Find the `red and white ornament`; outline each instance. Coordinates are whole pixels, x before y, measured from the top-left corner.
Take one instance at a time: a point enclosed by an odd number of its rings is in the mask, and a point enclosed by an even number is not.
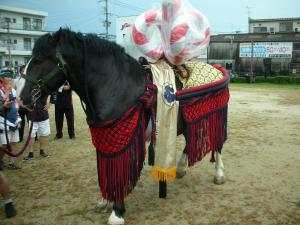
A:
[[[163,0],[161,9],[155,10],[151,10],[138,17],[134,25],[132,34],[134,42],[139,48],[143,54],[152,59],[156,60],[164,56],[173,64],[181,64],[190,59],[199,56],[201,52],[209,43],[211,30],[207,18],[187,2],[189,1],[179,0]],[[153,32],[149,32],[150,26],[155,26],[159,29],[155,30],[161,35],[153,35]]]

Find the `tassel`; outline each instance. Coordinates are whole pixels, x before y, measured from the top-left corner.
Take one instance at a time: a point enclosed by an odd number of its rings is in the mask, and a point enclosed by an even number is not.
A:
[[[153,145],[153,143],[151,142],[148,148],[148,165],[153,166],[155,162],[155,153]]]
[[[176,179],[176,167],[168,168],[164,168],[156,166],[153,166],[151,172],[152,176],[155,180],[162,181],[168,181]]]

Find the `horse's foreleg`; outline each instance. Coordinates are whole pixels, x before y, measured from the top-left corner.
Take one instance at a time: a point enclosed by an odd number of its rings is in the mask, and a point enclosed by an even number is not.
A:
[[[225,183],[224,166],[223,162],[222,161],[221,153],[222,147],[220,148],[216,151],[216,155],[215,170],[214,183],[217,184],[221,184]]]
[[[110,202],[103,198],[101,198],[97,203],[96,208],[96,212],[102,213],[111,212],[113,207],[113,202]]]
[[[120,203],[114,203],[113,206],[113,210],[108,220],[108,224],[111,225],[123,225],[125,224],[125,220],[124,220],[123,216],[125,212],[125,206],[124,202]]]
[[[176,178],[181,178],[186,175],[186,171],[188,166],[187,159],[187,151],[186,146],[177,164],[176,173]]]

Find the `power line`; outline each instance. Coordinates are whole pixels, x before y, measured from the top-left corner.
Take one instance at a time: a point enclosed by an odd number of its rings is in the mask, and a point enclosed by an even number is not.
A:
[[[126,3],[118,0],[115,0],[111,1],[111,3],[119,7],[124,8],[131,9],[129,10],[135,11],[141,13],[148,10],[146,10],[146,9],[135,6],[131,4]]]

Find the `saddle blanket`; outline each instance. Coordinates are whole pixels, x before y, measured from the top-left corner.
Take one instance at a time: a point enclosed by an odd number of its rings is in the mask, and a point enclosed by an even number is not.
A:
[[[222,79],[223,75],[221,71],[208,64],[199,61],[193,60],[189,61],[188,61],[184,64],[188,72],[189,76],[185,78],[183,78],[180,76],[178,76],[183,85],[183,89],[185,89],[211,83]]]

